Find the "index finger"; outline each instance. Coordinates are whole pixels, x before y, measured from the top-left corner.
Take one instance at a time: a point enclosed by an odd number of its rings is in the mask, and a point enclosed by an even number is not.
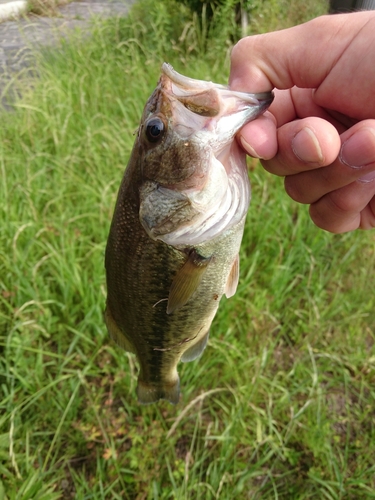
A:
[[[340,57],[363,27],[369,20],[373,21],[375,13],[361,12],[353,14],[344,14],[332,16],[322,16],[306,23],[285,30],[242,38],[232,50],[231,61],[230,86],[234,89],[243,91],[262,92],[273,88],[286,89],[295,86],[302,88],[319,88],[336,63],[340,64]]]

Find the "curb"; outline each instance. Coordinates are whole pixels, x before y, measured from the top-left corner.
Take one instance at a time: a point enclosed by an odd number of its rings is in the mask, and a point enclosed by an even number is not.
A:
[[[28,8],[28,4],[26,0],[18,0],[5,3],[0,3],[0,23],[8,20],[12,20],[26,13]]]

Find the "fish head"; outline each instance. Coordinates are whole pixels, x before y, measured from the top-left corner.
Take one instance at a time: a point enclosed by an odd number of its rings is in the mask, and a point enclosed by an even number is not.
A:
[[[210,82],[192,79],[178,74],[169,64],[163,63],[162,74],[156,88],[145,107],[138,132],[138,141],[143,153],[143,178],[159,182],[163,187],[183,183],[182,188],[196,185],[197,180],[210,168],[208,162],[212,149],[217,156],[243,125],[259,116],[266,110],[273,100],[273,94],[269,92],[258,94],[253,94],[231,91],[228,87]]]
[[[200,243],[212,237],[213,231],[221,232],[238,222],[247,211],[250,200],[250,188],[247,175],[245,154],[234,137],[242,126],[262,114],[272,102],[274,95],[270,92],[252,94],[234,91],[225,86],[210,82],[192,79],[179,74],[168,64],[164,63],[158,85],[145,106],[137,137],[140,159],[142,186],[140,190],[140,221],[150,237],[175,246]]]

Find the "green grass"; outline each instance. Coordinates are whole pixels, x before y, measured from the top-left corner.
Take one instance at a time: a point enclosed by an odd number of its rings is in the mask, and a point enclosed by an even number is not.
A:
[[[253,197],[241,252],[241,280],[236,296],[222,302],[211,331],[209,346],[199,361],[180,365],[182,402],[175,407],[166,402],[146,407],[138,406],[135,393],[137,367],[134,358],[111,344],[103,322],[105,287],[103,255],[116,194],[131,149],[142,108],[156,82],[163,59],[190,76],[225,82],[228,76],[229,25],[219,39],[208,38],[186,9],[179,7],[187,29],[182,37],[165,4],[150,2],[145,12],[138,7],[131,20],[114,20],[95,24],[92,38],[73,42],[45,55],[40,79],[16,106],[15,114],[1,114],[0,141],[0,385],[0,500],[95,499],[362,499],[375,498],[375,365],[374,232],[358,232],[339,236],[326,233],[312,225],[305,207],[291,202],[283,191],[282,180],[266,174],[256,162],[250,163]]]
[[[58,7],[64,5],[65,5],[73,0],[28,0],[28,9],[30,13],[43,16],[54,16],[59,14]]]

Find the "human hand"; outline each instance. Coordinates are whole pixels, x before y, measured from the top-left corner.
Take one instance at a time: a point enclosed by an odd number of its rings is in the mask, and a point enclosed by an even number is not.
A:
[[[301,203],[310,204],[310,215],[315,224],[336,234],[360,228],[369,229],[375,226],[375,11],[358,13],[319,17],[305,24],[277,32],[241,39],[232,51],[230,85],[234,90],[257,92],[266,91],[276,87],[275,99],[268,112],[258,119],[245,126],[240,133],[240,140],[245,150],[252,156],[260,158],[265,169],[272,173],[285,177],[285,189],[292,198]]]

